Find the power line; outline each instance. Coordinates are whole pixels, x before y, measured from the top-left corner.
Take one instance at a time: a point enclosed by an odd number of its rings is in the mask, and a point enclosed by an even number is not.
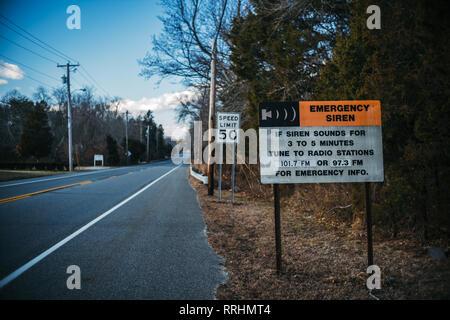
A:
[[[91,79],[96,83],[101,90],[106,93],[106,95],[110,97],[111,98],[113,97],[97,82],[88,72],[83,66],[84,65],[81,65],[81,69],[83,69],[83,70],[87,75]]]
[[[74,59],[48,44],[24,29],[0,13],[0,17],[7,21],[9,23],[25,33],[42,44],[47,48],[45,48],[17,31],[8,26],[4,23],[0,21],[0,23],[30,41],[49,52],[61,58],[66,58],[72,61],[79,61],[76,59]],[[92,81],[87,81],[92,83],[95,87],[99,87],[108,97],[112,99],[112,96],[94,79],[82,64],[81,67],[86,74]],[[45,57],[37,53],[30,49],[24,47],[10,40],[5,37],[0,35],[4,39],[18,46],[39,56],[47,60],[59,64],[55,60]],[[81,69],[79,73],[84,79],[89,80],[81,73]],[[50,51],[48,48],[54,51],[54,52]]]
[[[0,56],[13,62],[34,71],[34,72],[39,73],[49,78],[58,82],[61,80],[59,79],[58,79],[43,72],[35,69],[31,67],[17,61],[2,54],[0,54]]]
[[[86,86],[90,86],[96,88],[95,84],[84,76],[81,72],[76,73],[76,71],[80,71],[79,69],[75,69],[74,71],[73,69],[72,80],[75,82],[81,87]],[[83,81],[81,79],[74,77],[79,75],[82,76],[85,81],[86,82],[82,85],[79,81]]]
[[[104,89],[88,72],[80,63],[80,67],[83,68],[83,73],[81,69],[77,69],[78,73],[74,73],[75,75],[77,74],[81,76],[86,82],[87,83],[92,86],[96,89],[100,89],[112,100],[113,100],[112,96],[109,93],[109,92]],[[76,80],[75,82],[76,82],[79,84]]]
[[[32,77],[28,75],[24,74],[24,76],[43,85],[51,89],[55,89],[55,87],[53,87],[43,82]],[[3,65],[0,66],[1,67],[3,67],[15,72],[17,72],[17,70],[15,70],[8,66],[3,64]]]
[[[24,49],[42,58],[54,63],[58,64],[59,63],[54,60],[49,58],[41,55],[37,53],[32,50],[22,46],[7,38],[1,35],[0,36],[0,37]],[[95,87],[97,86],[101,89],[110,97],[111,97],[109,93],[104,89],[103,89],[97,81],[91,76],[89,74],[85,68],[81,66],[86,73],[92,80],[87,79],[80,70],[79,74],[89,82]],[[75,82],[81,86],[81,84],[77,81],[75,81]],[[42,73],[38,71],[34,69],[35,72]],[[27,66],[27,67],[32,69],[32,68]],[[28,76],[26,76],[30,78],[32,77]]]
[[[78,70],[79,72],[78,71],[78,75],[79,75],[87,82],[91,84],[93,84],[93,82],[87,78],[84,74],[80,72],[80,70]],[[93,85],[94,87],[96,86],[94,85]]]
[[[1,21],[0,20],[0,24],[1,24],[19,35],[33,43],[43,49],[54,55],[59,57],[60,58],[64,60],[66,60],[66,58],[61,55],[57,54],[46,47],[40,44],[26,36],[15,30],[7,25]]]
[[[42,54],[36,53],[36,52],[21,45],[7,38],[2,35],[0,35],[0,37],[12,43],[17,46],[22,48],[23,49],[28,51],[44,59],[53,63],[58,64],[58,62],[54,60],[47,57],[40,55]]]
[[[53,90],[57,89],[53,86],[51,86],[43,82],[32,77],[28,75],[26,75],[24,76],[39,83]]]
[[[81,87],[83,87],[83,85],[74,77],[75,73],[72,75],[72,80]]]
[[[84,79],[85,85],[88,85],[92,87],[98,91],[99,91],[98,86],[91,80],[84,75],[84,73],[81,73],[81,70],[77,69],[78,73],[74,73],[74,75],[80,76]],[[76,82],[81,86],[79,82],[75,80],[75,82]],[[84,81],[82,80],[80,79],[80,81]]]
[[[0,13],[0,17],[1,17],[17,28],[24,32],[28,35],[54,51],[59,54],[70,60],[75,61],[77,60],[68,56],[62,52],[53,47],[47,43],[41,40],[37,37],[27,31]]]

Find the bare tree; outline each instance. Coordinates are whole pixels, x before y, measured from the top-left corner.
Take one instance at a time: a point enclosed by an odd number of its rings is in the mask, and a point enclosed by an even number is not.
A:
[[[163,33],[153,39],[153,51],[146,54],[145,58],[139,61],[142,68],[141,75],[147,78],[157,75],[161,77],[176,76],[180,77],[189,85],[198,84],[199,81],[206,81],[209,77],[209,66],[211,54],[211,47],[212,39],[217,39],[217,58],[222,61],[227,60],[229,53],[229,48],[224,36],[223,30],[228,28],[232,21],[234,0],[165,0],[161,3],[166,9],[164,17],[159,17],[165,27]]]
[[[201,109],[207,108],[208,102],[207,95],[209,91],[211,50],[212,39],[216,39],[216,109],[221,110],[245,110],[246,104],[242,102],[242,90],[245,84],[237,82],[237,78],[231,70],[230,56],[231,50],[228,34],[235,18],[241,15],[243,1],[248,8],[248,1],[236,0],[166,0],[161,3],[166,8],[164,16],[160,18],[164,26],[164,31],[158,36],[153,38],[153,51],[147,53],[145,57],[139,61],[142,68],[140,75],[148,79],[155,76],[160,77],[160,81],[167,77],[179,77],[187,85],[194,87],[198,93],[188,102],[180,100],[180,105],[178,109],[178,121],[187,122],[197,119],[202,119]]]

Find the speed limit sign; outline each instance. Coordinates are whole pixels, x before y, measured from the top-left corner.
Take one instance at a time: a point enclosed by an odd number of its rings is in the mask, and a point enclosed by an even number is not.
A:
[[[235,152],[236,146],[239,142],[240,114],[238,113],[221,112],[217,112],[216,116],[217,122],[217,130],[216,141],[219,145],[219,150],[220,154],[219,159],[219,193],[218,198],[220,202],[221,198],[221,188],[222,168],[222,164],[223,144],[232,144],[232,167],[231,180],[232,186],[231,191],[231,201],[234,202],[234,188],[235,166]]]
[[[217,132],[216,143],[239,143],[239,136],[238,132],[240,123],[240,114],[238,113],[218,112],[216,117],[217,121]]]

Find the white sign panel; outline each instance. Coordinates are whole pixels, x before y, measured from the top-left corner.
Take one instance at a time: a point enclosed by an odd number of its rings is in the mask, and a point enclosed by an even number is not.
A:
[[[240,118],[240,114],[238,113],[221,112],[217,112],[216,116],[217,124],[217,128],[216,143],[239,143],[239,134]]]
[[[99,154],[95,154],[94,157],[94,166],[96,166],[96,162],[99,161],[101,161],[103,167],[104,163],[104,160],[103,155]]]
[[[266,184],[283,183],[380,182],[384,181],[382,143],[381,120],[378,101],[347,101],[340,103],[308,102],[302,106],[299,102],[289,103],[260,104],[260,159],[261,183]]]

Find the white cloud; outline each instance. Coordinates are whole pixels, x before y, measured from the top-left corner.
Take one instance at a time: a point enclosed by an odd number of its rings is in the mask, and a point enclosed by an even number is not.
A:
[[[165,136],[168,136],[172,138],[172,140],[177,140],[181,139],[185,137],[189,130],[189,126],[185,125],[178,124],[176,125],[169,125],[163,126],[164,128],[164,132]]]
[[[23,79],[25,72],[21,70],[19,66],[5,62],[2,60],[0,60],[0,76],[4,78],[18,80]]]
[[[120,100],[119,108],[119,112],[123,113],[127,111],[133,116],[144,115],[149,110],[153,111],[154,118],[157,124],[161,124],[164,129],[165,136],[170,137],[175,140],[183,138],[190,128],[186,125],[180,124],[176,122],[176,114],[175,109],[180,105],[180,101],[186,101],[192,99],[196,94],[194,91],[188,90],[170,93],[167,93],[157,97],[149,98],[144,97],[139,100],[124,99]]]
[[[186,101],[194,97],[196,93],[190,90],[183,91],[171,93],[167,93],[157,97],[152,98],[148,98],[144,97],[139,100],[124,99],[120,101],[119,108],[120,112],[125,112],[127,109],[133,116],[144,115],[149,109],[153,112],[168,110],[172,110],[176,109],[179,105],[181,101]]]
[[[0,79],[0,85],[5,84],[9,83],[8,82],[8,81],[4,79]]]

